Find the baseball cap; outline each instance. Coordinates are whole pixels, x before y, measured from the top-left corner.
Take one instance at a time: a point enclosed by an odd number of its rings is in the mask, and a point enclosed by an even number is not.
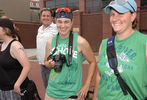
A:
[[[105,11],[108,15],[110,13],[112,8],[116,10],[116,11],[120,13],[124,13],[129,11],[132,12],[136,12],[137,10],[137,5],[135,1],[133,0],[113,0],[115,1],[111,1],[108,6],[105,7]]]
[[[14,28],[14,24],[10,19],[6,19],[2,18],[0,20],[0,26],[3,27],[9,28],[14,35],[16,32]]]
[[[68,8],[58,8],[56,11],[56,18],[67,18],[72,19],[72,13],[70,9]]]

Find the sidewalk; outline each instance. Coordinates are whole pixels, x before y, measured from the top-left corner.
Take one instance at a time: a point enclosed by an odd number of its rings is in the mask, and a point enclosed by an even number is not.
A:
[[[31,48],[33,49],[25,49],[26,54],[27,52],[27,57],[29,57],[29,60],[32,61],[37,61],[36,54],[36,48]],[[98,54],[96,51],[94,54],[96,58],[96,62],[98,58],[97,56]],[[82,63],[84,64],[88,64],[88,62],[86,60]]]
[[[32,48],[30,49],[25,49],[25,51],[27,55],[28,58],[29,56],[29,60],[32,61],[37,61],[36,54],[36,48]]]

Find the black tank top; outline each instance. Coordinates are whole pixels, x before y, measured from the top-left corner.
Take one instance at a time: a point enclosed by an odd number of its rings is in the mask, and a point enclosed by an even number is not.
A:
[[[19,60],[17,60],[11,56],[10,51],[10,49],[12,42],[16,41],[15,39],[11,41],[8,45],[5,50],[1,51],[1,48],[0,51],[0,89],[3,90],[12,90],[14,86],[14,85],[18,78],[22,70],[22,66],[21,65],[18,61]],[[25,87],[27,83],[28,77],[23,83],[21,86],[21,88]]]

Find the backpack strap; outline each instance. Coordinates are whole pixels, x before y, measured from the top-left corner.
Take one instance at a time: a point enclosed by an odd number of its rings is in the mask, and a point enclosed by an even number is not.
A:
[[[107,42],[107,51],[108,61],[111,68],[113,69],[117,68],[118,64],[117,58],[116,55],[114,43],[114,38],[116,37],[113,36],[109,38]]]
[[[118,81],[122,90],[124,95],[127,95],[128,93],[129,92],[133,99],[136,100],[138,99],[136,97],[129,87],[122,78],[119,73],[118,69],[117,68],[118,64],[115,48],[114,41],[115,37],[113,36],[109,38],[107,42],[107,53],[109,65],[113,70],[115,75],[116,75]]]

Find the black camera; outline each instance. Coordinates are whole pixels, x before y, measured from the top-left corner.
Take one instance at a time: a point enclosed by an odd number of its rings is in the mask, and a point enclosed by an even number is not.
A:
[[[48,60],[52,59],[55,63],[54,70],[57,72],[61,72],[63,63],[67,62],[66,61],[66,59],[65,55],[64,55],[60,53],[56,55],[51,55],[46,59]]]

